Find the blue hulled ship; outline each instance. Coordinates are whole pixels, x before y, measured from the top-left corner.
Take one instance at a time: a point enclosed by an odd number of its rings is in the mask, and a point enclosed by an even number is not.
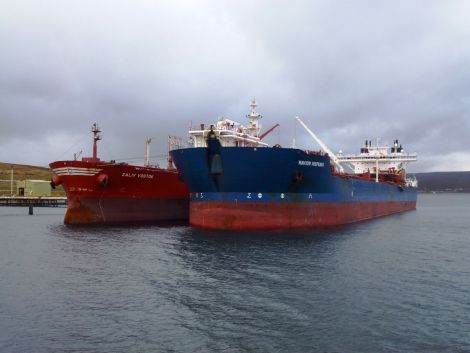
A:
[[[169,153],[190,191],[190,224],[199,227],[217,229],[278,229],[328,226],[355,222],[413,209],[417,206],[417,181],[406,177],[404,165],[416,160],[416,154],[406,154],[396,139],[391,147],[374,145],[368,140],[357,155],[335,155],[298,117],[297,119],[320,145],[323,151],[311,151],[294,148],[283,148],[277,145],[270,146],[262,141],[266,133],[261,134],[260,115],[256,110],[256,104],[253,100],[247,126],[223,117],[217,123],[206,126],[201,124],[200,129],[189,131],[191,147],[174,149]]]

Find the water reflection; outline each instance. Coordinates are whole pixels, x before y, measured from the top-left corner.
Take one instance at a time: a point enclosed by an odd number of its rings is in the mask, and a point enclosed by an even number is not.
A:
[[[467,234],[469,205],[468,196],[445,196],[437,199],[423,197],[418,211],[339,228],[285,232],[212,232],[184,226],[168,227],[156,226],[70,227],[63,225],[61,214],[3,217],[0,250],[0,351],[55,351],[173,351],[184,352],[205,351],[384,351],[467,351],[470,346],[465,325],[470,317],[468,254],[470,247]]]

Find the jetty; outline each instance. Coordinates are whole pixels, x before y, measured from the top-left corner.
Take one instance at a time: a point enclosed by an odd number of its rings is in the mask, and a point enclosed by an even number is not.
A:
[[[16,196],[0,196],[0,206],[16,206],[27,207],[31,206],[38,207],[66,207],[67,203],[67,197],[38,197]]]

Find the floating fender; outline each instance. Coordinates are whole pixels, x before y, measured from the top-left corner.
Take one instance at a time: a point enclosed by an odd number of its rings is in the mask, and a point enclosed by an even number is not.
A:
[[[207,159],[209,170],[212,175],[219,175],[223,173],[222,160],[221,155],[221,151],[220,153],[222,147],[219,140],[215,134],[212,126],[207,139]]]
[[[222,174],[223,172],[222,162],[221,155],[219,154],[215,154],[211,156],[210,171],[211,174]]]
[[[62,178],[58,175],[53,175],[51,179],[51,180],[50,184],[53,189],[55,189],[55,187],[62,184]]]
[[[102,174],[104,173],[97,175],[97,181],[100,186],[104,188],[108,186],[109,182],[109,178],[107,174]]]

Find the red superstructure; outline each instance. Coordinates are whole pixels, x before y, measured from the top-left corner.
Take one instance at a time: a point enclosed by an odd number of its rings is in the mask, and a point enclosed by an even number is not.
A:
[[[93,136],[93,156],[76,160],[56,161],[50,164],[54,174],[51,182],[51,186],[63,185],[67,196],[68,206],[64,219],[65,224],[105,224],[130,223],[184,221],[188,219],[188,210],[189,194],[186,186],[180,178],[178,172],[170,166],[166,169],[155,167],[149,165],[139,166],[100,160],[97,153],[97,141],[101,140],[100,130],[95,123],[92,128]]]

